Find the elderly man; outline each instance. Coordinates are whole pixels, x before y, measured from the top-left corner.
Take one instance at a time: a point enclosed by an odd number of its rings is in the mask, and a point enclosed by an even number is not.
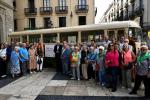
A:
[[[61,67],[62,69],[61,58],[62,46],[58,40],[56,44],[54,47],[55,58],[57,66],[57,71],[59,72],[60,71],[61,72],[62,71]]]
[[[22,74],[23,76],[27,74],[27,70],[28,64],[29,56],[28,52],[26,48],[26,44],[24,43],[23,42],[20,46],[19,52],[21,63],[21,68]]]

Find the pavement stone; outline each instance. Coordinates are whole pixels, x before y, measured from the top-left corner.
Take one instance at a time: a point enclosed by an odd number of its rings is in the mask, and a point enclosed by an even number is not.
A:
[[[46,86],[40,93],[40,95],[63,95],[65,88],[64,86]]]
[[[88,94],[86,86],[67,86],[65,89],[63,96],[64,95],[65,95],[70,96],[68,95],[73,96],[88,96]]]
[[[49,86],[66,86],[68,81],[69,80],[52,80],[46,85]]]

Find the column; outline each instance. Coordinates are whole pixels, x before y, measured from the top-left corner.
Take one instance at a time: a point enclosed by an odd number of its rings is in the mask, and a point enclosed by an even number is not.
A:
[[[27,35],[27,42],[29,42],[29,35]]]
[[[60,41],[60,33],[57,33],[57,41]]]
[[[81,43],[81,31],[79,31],[78,34],[78,43]]]
[[[104,30],[104,37],[108,36],[108,32],[107,31],[109,30]]]
[[[125,38],[128,38],[128,33],[129,29],[127,28],[125,28],[125,35],[124,33]]]
[[[43,44],[44,43],[43,38],[43,34],[40,34],[40,40]]]
[[[118,37],[117,39],[118,35],[118,30],[116,30],[114,31],[115,35],[114,33],[114,37],[117,41]]]
[[[21,34],[20,36],[20,42],[22,43],[23,42],[23,38]]]

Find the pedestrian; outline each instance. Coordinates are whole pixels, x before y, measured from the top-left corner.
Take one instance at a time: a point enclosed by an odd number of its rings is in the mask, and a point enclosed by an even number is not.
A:
[[[35,74],[36,64],[36,52],[33,44],[31,44],[28,51],[29,53],[29,71],[31,75],[34,71]]]
[[[43,68],[43,64],[44,50],[43,44],[40,40],[39,43],[38,42],[36,50],[37,58],[37,71],[40,72],[38,71],[42,72]]]
[[[73,74],[73,77],[71,79],[76,79],[77,76],[77,80],[80,80],[80,58],[81,58],[81,54],[80,55],[79,48],[76,45],[73,51],[71,56],[71,69],[72,69],[72,74]],[[78,75],[76,76],[76,75]]]
[[[69,48],[67,43],[65,43],[63,47],[62,54],[61,53],[62,66],[62,73],[66,75],[70,74],[69,73],[68,67],[69,65],[70,52],[70,48]]]
[[[6,64],[7,57],[6,52],[7,50],[4,43],[1,43],[0,46],[1,47],[0,50],[0,66],[1,64],[0,71],[0,77],[4,78],[5,77],[6,77],[7,63]]]
[[[26,43],[21,43],[19,50],[19,54],[21,62],[21,71],[23,76],[27,75],[27,70],[28,66],[29,56],[28,52],[26,48]]]
[[[110,43],[108,46],[108,47],[105,58],[105,64],[107,69],[105,70],[107,70],[107,74],[111,77],[111,80],[107,80],[109,81],[107,82],[108,86],[106,87],[111,88],[113,89],[110,91],[115,92],[117,89],[117,84],[118,80],[117,82],[118,75],[119,61],[119,55],[118,50],[115,50],[114,45],[115,44]]]
[[[105,54],[104,47],[103,46],[99,46],[99,54],[97,56],[97,63],[99,67],[98,74],[99,81],[100,85],[104,86],[105,84]]]
[[[11,65],[11,74],[13,78],[14,78],[14,77],[19,75],[21,71],[20,70],[20,60],[19,53],[18,52],[19,48],[20,47],[16,46],[13,48],[13,52],[12,50],[10,59]]]
[[[84,45],[81,51],[81,66],[83,79],[87,80],[88,79],[87,72],[87,60],[86,62],[87,54],[87,47],[85,46]]]
[[[122,75],[122,82],[123,88],[128,88],[130,90],[132,82],[131,70],[133,69],[133,65],[135,60],[136,60],[136,57],[134,53],[129,49],[129,46],[126,42],[123,46],[123,48],[121,54],[122,60],[121,61]]]
[[[138,90],[141,84],[141,82],[143,82],[145,87],[145,95],[146,97],[150,97],[150,52],[148,50],[148,46],[146,45],[142,45],[141,48],[141,52],[137,58],[136,65],[136,72],[137,72],[136,74],[134,87],[130,93],[128,94],[137,94],[137,90]]]
[[[62,71],[62,65],[61,58],[62,46],[58,40],[56,44],[54,47],[55,59],[57,63],[56,62],[57,71],[60,72]]]

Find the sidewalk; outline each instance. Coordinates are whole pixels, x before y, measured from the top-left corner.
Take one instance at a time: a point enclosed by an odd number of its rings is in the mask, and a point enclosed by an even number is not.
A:
[[[35,98],[38,96],[58,96],[56,95],[63,96],[105,96],[126,97],[138,97],[134,95],[135,96],[128,95],[128,90],[120,88],[115,92],[110,92],[110,90],[95,84],[93,81],[89,81],[65,80],[52,80],[52,79],[56,73],[57,72],[50,71],[50,69],[47,69],[42,72],[43,73],[38,73],[26,76],[27,77],[22,77],[15,81],[9,84],[2,88],[0,88],[0,100],[35,100],[33,99],[39,100],[43,100],[41,99]],[[143,92],[140,92],[140,95],[143,95]],[[47,98],[46,100],[48,100]],[[59,100],[61,100],[60,98]],[[96,98],[95,100],[97,100]]]

